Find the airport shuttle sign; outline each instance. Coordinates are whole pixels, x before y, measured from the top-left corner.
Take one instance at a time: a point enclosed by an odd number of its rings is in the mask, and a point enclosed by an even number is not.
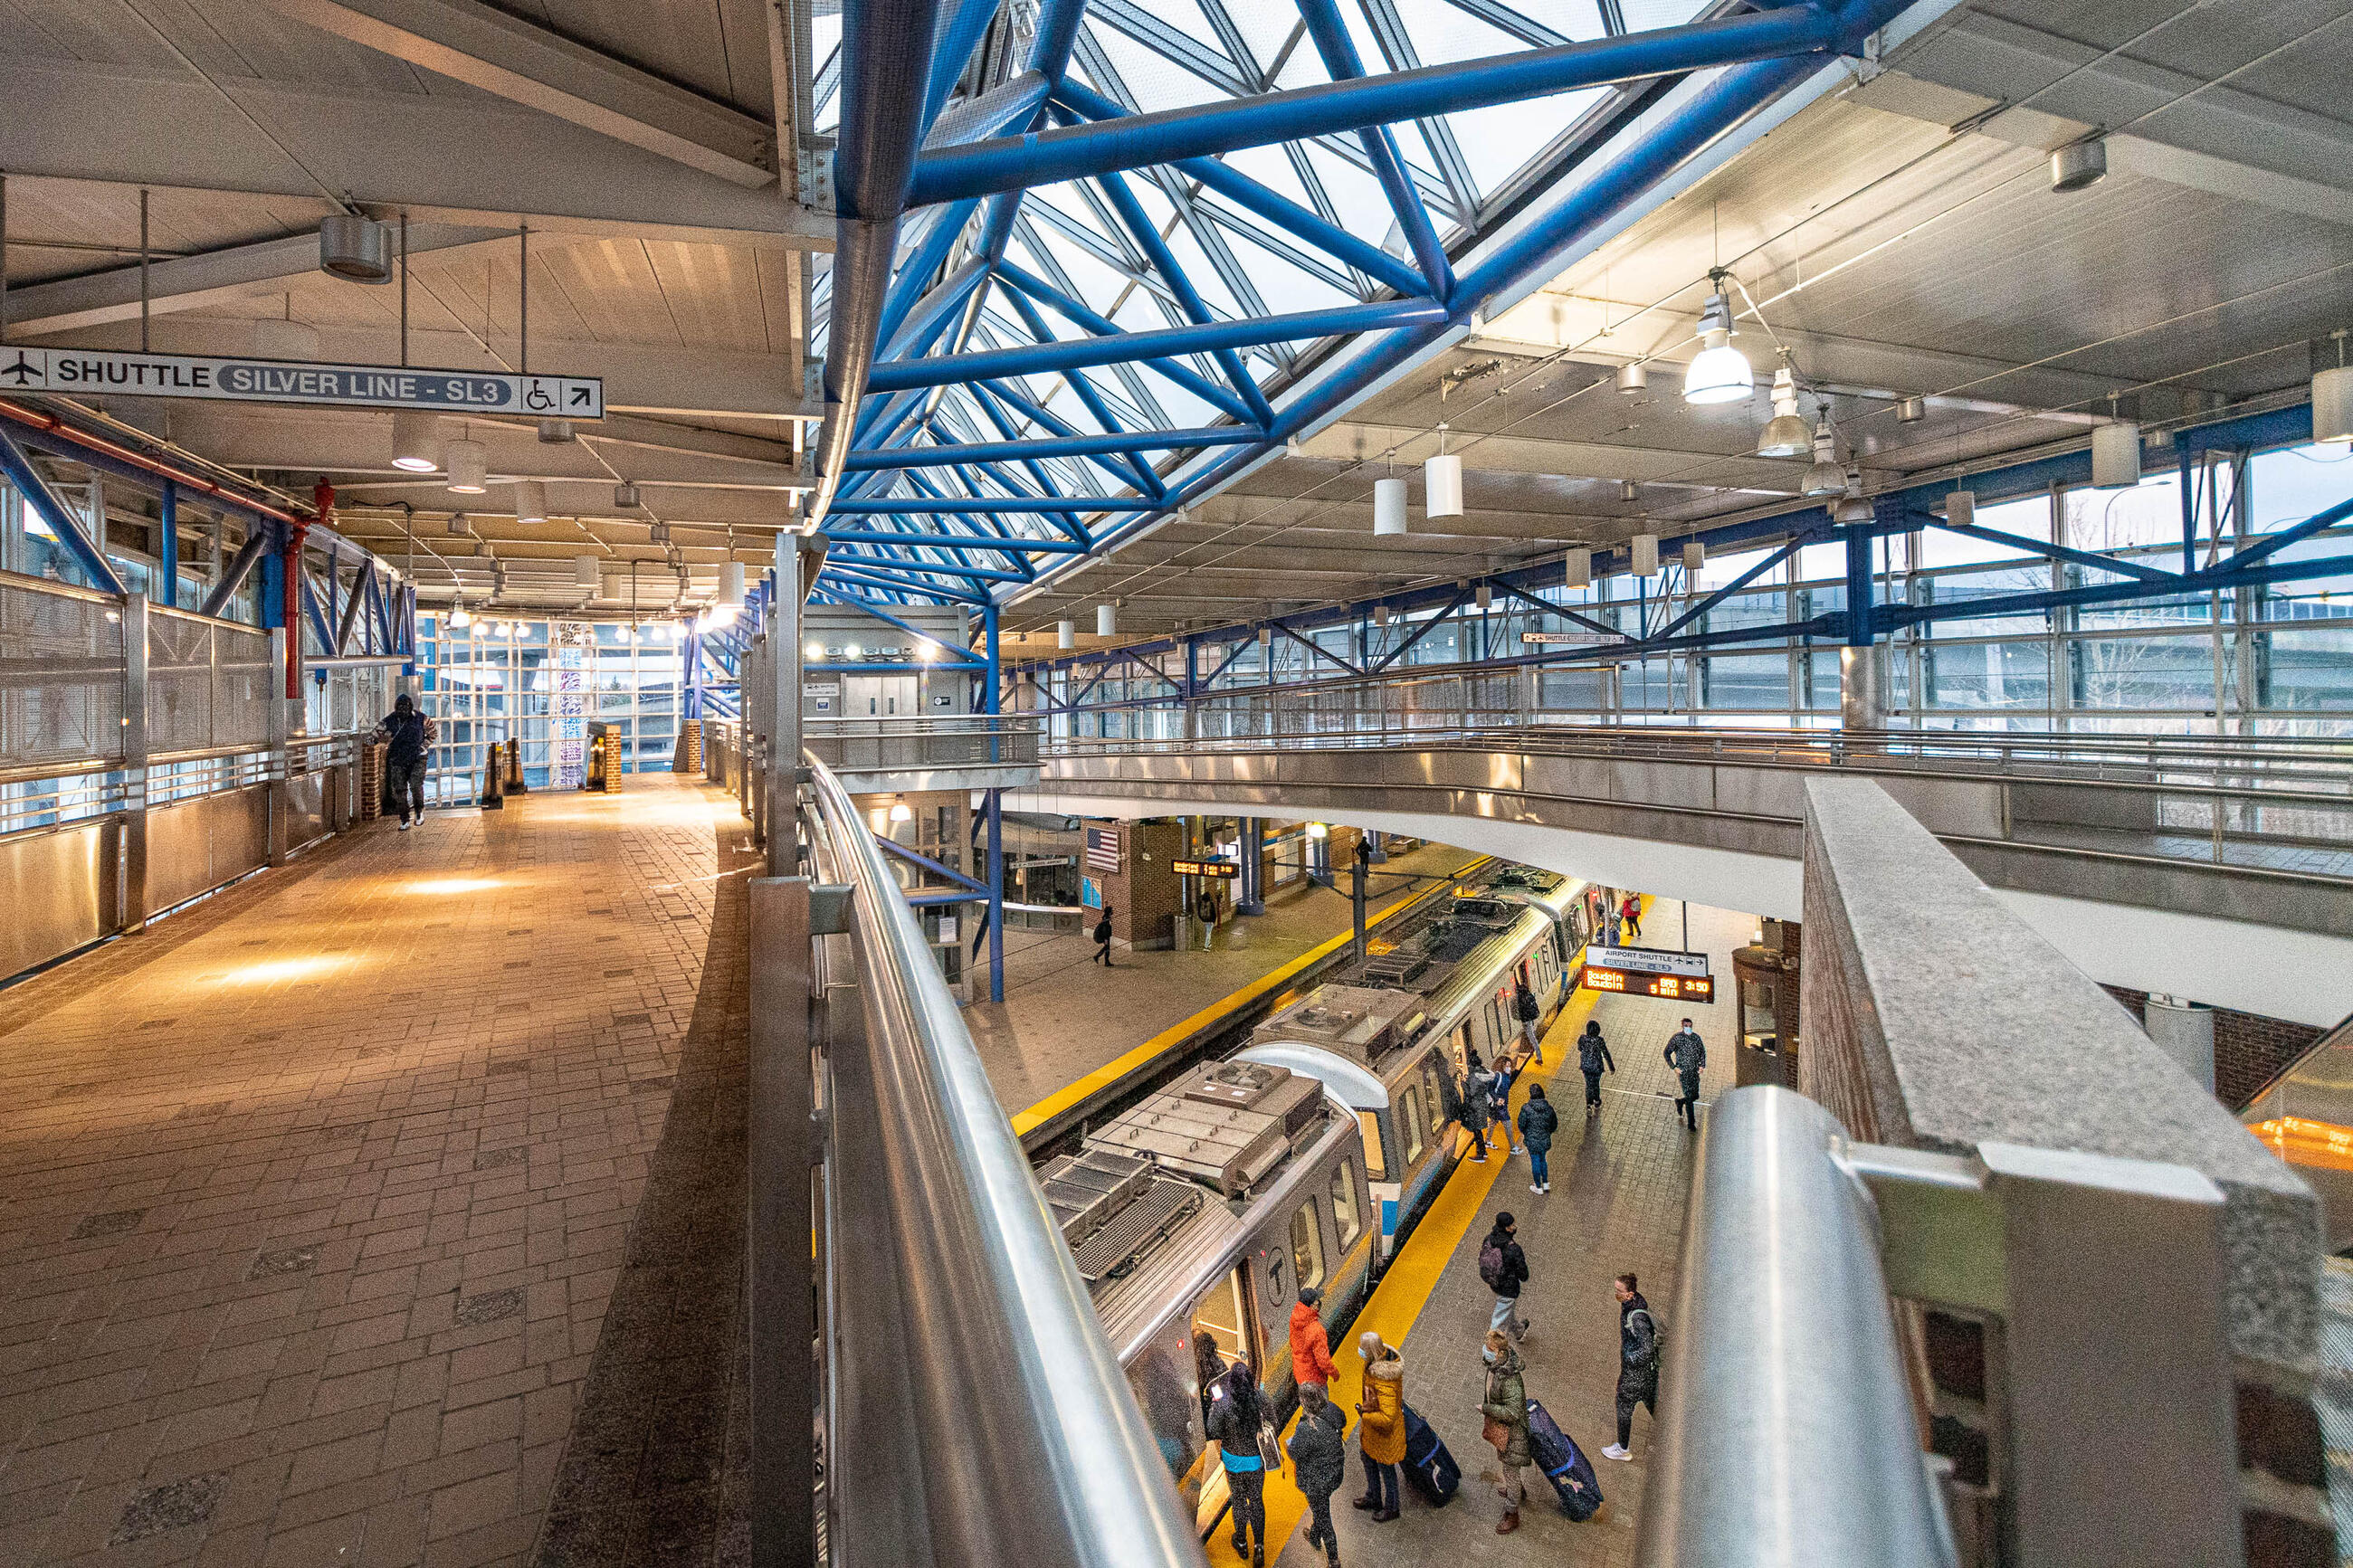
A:
[[[392,409],[425,409],[446,413],[602,419],[602,378],[483,374],[451,370],[297,363],[267,360],[8,347],[0,349],[0,393],[151,396]]]

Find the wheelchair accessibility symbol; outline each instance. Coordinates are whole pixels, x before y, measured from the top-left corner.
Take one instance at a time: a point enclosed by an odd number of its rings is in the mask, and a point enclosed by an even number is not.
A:
[[[535,377],[525,379],[522,401],[524,408],[536,413],[552,412],[558,407],[557,382]]]

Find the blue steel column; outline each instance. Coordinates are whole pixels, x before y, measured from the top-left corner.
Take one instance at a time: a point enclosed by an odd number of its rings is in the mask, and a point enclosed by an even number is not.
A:
[[[158,509],[160,539],[159,557],[161,576],[160,592],[153,596],[166,607],[178,607],[179,553],[176,530],[177,482],[166,478],[160,486]]]
[[[990,957],[990,1000],[999,1005],[1004,1001],[1002,788],[991,787],[985,792],[987,913]],[[993,600],[983,607],[985,668],[983,679],[984,713],[994,717],[1000,712],[999,610]],[[1000,760],[1000,743],[993,732],[990,750],[992,763]]]

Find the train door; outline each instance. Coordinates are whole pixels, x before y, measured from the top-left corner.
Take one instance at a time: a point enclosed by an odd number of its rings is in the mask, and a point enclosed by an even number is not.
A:
[[[1229,1271],[1197,1303],[1191,1323],[1194,1335],[1208,1334],[1223,1362],[1247,1361],[1255,1377],[1262,1371],[1261,1318],[1249,1276],[1256,1270],[1248,1265]],[[1228,1507],[1229,1499],[1223,1468],[1205,1447],[1198,1447],[1180,1491],[1195,1500],[1197,1529],[1205,1536]],[[1195,1406],[1190,1414],[1199,1425],[1204,1444],[1209,1397],[1197,1363],[1193,1378]]]

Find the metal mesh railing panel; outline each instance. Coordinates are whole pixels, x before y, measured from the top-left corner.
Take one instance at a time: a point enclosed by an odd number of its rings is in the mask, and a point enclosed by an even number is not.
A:
[[[210,743],[215,746],[266,744],[269,739],[268,702],[280,676],[271,658],[269,633],[224,626],[214,627],[213,735]]]
[[[20,583],[0,584],[0,767],[11,768],[119,759],[123,755],[124,651],[121,619],[109,621],[105,604]]]
[[[208,622],[151,613],[149,618],[147,719],[150,753],[164,754],[207,749],[215,744],[214,629]]]

